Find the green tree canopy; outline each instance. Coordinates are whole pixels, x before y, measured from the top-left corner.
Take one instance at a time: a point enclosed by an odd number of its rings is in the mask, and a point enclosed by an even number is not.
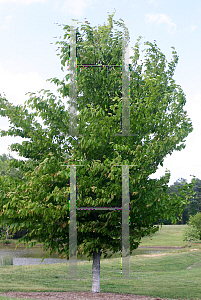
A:
[[[152,225],[159,220],[166,218],[176,222],[175,212],[182,213],[182,205],[188,201],[188,190],[192,191],[193,182],[183,186],[183,197],[166,194],[170,175],[169,171],[159,179],[150,179],[149,175],[154,174],[167,155],[185,148],[185,139],[193,129],[191,122],[183,108],[186,102],[185,94],[180,86],[175,83],[173,76],[178,60],[177,52],[172,48],[172,59],[169,63],[155,43],[145,42],[145,62],[140,61],[140,37],[133,48],[134,53],[130,67],[130,132],[137,136],[114,136],[121,133],[121,118],[122,108],[121,91],[122,87],[121,68],[112,65],[122,65],[122,51],[123,35],[121,29],[126,30],[124,21],[113,21],[113,15],[108,16],[108,24],[92,28],[88,22],[76,28],[77,44],[77,64],[111,65],[107,67],[77,67],[77,102],[78,106],[77,127],[78,137],[69,135],[70,121],[69,110],[65,109],[64,100],[69,104],[70,73],[64,69],[70,64],[70,26],[64,26],[64,35],[63,40],[58,41],[62,68],[66,72],[63,81],[53,77],[50,81],[58,86],[58,97],[49,91],[43,90],[37,94],[29,93],[29,99],[24,106],[11,104],[4,96],[0,98],[1,116],[9,118],[11,126],[7,131],[1,131],[1,136],[20,136],[29,140],[11,145],[11,150],[18,152],[21,156],[29,159],[25,161],[14,162],[25,174],[21,183],[8,194],[8,203],[1,207],[1,217],[6,216],[13,231],[28,227],[31,231],[20,241],[29,243],[34,239],[40,242],[50,254],[56,251],[64,257],[69,257],[69,181],[70,169],[62,165],[78,164],[85,165],[77,168],[77,207],[122,207],[122,169],[114,165],[134,165],[129,169],[130,191],[130,252],[137,248],[143,236],[156,232],[160,227]],[[93,264],[100,263],[100,254],[104,253],[106,258],[110,249],[114,254],[121,249],[121,211],[102,211],[77,211],[77,234],[78,254],[88,254],[89,258],[93,256]],[[100,286],[93,284],[92,291],[100,291]],[[41,117],[46,128],[37,121],[37,117]]]

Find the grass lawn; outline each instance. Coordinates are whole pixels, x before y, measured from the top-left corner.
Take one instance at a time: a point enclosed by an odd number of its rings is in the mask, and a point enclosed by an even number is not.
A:
[[[193,243],[184,249],[177,249],[170,253],[165,253],[149,255],[141,255],[130,257],[130,278],[127,279],[121,278],[121,258],[106,259],[101,261],[101,283],[100,292],[127,293],[157,297],[175,299],[201,299],[201,243]],[[69,267],[67,263],[61,264],[19,266],[4,266],[0,267],[0,291],[4,292],[9,291],[47,291],[51,292],[78,291],[91,291],[92,277],[92,261],[88,262],[81,262],[77,264],[78,274],[79,281],[67,279]],[[164,225],[162,229],[151,238],[142,238],[141,246],[184,246],[187,244],[182,242],[182,231],[185,225]],[[0,300],[15,299],[0,296]]]
[[[160,227],[158,232],[157,232],[153,235],[150,237],[144,237],[142,238],[140,246],[166,246],[187,246],[187,242],[183,241],[182,237],[184,228],[188,225],[163,225],[162,228]]]

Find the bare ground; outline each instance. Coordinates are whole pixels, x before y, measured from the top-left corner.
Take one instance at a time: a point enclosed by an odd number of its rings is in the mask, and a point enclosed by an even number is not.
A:
[[[26,299],[28,298],[32,299],[49,300],[81,300],[105,300],[109,299],[114,300],[146,300],[171,300],[166,298],[159,298],[161,297],[156,298],[140,295],[136,295],[117,293],[103,293],[81,292],[21,292],[9,291],[11,292],[6,292],[4,293],[0,292],[0,296],[13,297],[18,298],[22,298]],[[175,299],[171,299],[172,300],[177,300]]]

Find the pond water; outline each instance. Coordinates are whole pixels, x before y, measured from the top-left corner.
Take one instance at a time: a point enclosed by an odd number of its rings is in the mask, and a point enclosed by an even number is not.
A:
[[[42,257],[45,255],[45,251],[42,250],[42,247],[38,246],[33,247],[28,249],[22,245],[18,246],[16,250],[15,249],[15,245],[11,244],[5,245],[0,244],[0,266],[3,265],[26,265],[47,264],[62,263],[66,263],[69,261],[65,259],[60,259],[58,254],[53,254],[47,258],[46,257],[42,263],[41,261]],[[146,254],[159,253],[164,252],[168,252],[173,251],[169,249],[151,248],[146,248],[140,247],[132,252],[132,256]],[[81,257],[77,256],[77,262],[84,261],[88,261],[87,255]],[[112,255],[112,258],[120,258],[121,256],[120,257],[121,252],[119,252]],[[103,259],[102,255],[100,259]]]

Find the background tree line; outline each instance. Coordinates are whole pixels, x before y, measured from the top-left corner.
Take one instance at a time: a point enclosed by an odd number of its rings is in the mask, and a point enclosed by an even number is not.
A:
[[[197,178],[196,177],[193,191],[194,189],[195,195],[192,197],[190,197],[189,203],[182,208],[184,209],[179,221],[177,221],[177,225],[181,224],[183,225],[188,223],[190,216],[194,216],[195,215],[199,212],[201,211],[201,180]],[[179,195],[179,188],[188,180],[181,178],[180,178],[172,185],[169,187],[167,192],[170,194],[175,193],[178,195]],[[159,221],[166,225],[170,225],[172,224],[171,220],[164,219]]]

